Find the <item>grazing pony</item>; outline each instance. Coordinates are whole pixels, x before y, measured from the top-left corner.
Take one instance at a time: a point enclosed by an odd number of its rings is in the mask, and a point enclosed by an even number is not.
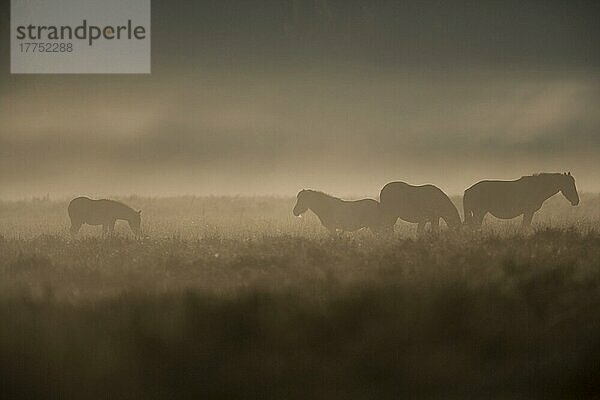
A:
[[[429,185],[414,186],[403,182],[392,182],[385,185],[380,192],[380,201],[381,207],[386,218],[390,218],[395,222],[399,218],[407,222],[418,223],[417,233],[422,234],[428,221],[431,225],[431,230],[437,233],[440,218],[442,218],[450,228],[457,229],[461,226],[461,220],[457,209],[447,195],[441,190],[435,186]]]
[[[353,201],[347,201],[313,190],[303,190],[298,193],[296,204],[293,210],[294,216],[299,216],[309,209],[315,213],[325,228],[334,234],[337,230],[348,231],[354,231],[366,227],[376,232],[391,226],[394,223],[388,219],[387,224],[382,217],[379,203],[375,200],[371,199],[365,199]]]
[[[141,211],[137,211],[126,205],[118,201],[102,199],[97,201],[86,197],[79,197],[74,199],[69,203],[68,212],[71,221],[71,225],[70,229],[71,235],[75,235],[84,223],[91,225],[102,225],[104,235],[113,233],[116,220],[126,220],[135,235],[140,236],[141,232],[140,226],[141,222]]]
[[[465,191],[463,201],[464,205],[465,223],[473,227],[480,227],[485,216],[488,212],[498,218],[509,219],[523,215],[522,225],[526,227],[530,226],[533,214],[541,208],[545,200],[560,192],[575,206],[579,204],[579,197],[573,176],[569,173],[542,173],[530,176],[524,176],[517,180],[509,181],[481,181],[472,186]]]

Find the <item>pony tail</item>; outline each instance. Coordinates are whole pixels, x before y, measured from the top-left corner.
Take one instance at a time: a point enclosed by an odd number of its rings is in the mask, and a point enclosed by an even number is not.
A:
[[[464,224],[469,226],[472,222],[473,218],[473,213],[470,200],[470,197],[466,191],[463,197]]]

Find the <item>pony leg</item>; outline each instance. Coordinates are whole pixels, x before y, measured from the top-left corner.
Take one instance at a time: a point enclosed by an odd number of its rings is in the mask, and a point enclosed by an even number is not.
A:
[[[105,237],[107,235],[109,228],[108,224],[103,224],[102,227],[102,237]]]
[[[417,235],[420,236],[424,233],[426,223],[428,222],[426,221],[422,221],[418,223],[417,230]]]
[[[115,226],[115,222],[117,222],[113,220],[108,226],[109,232],[109,236],[113,236]]]
[[[474,214],[474,213],[471,206],[470,196],[465,192],[463,199],[464,222],[465,225],[469,227],[473,228],[474,224],[473,218]]]
[[[334,227],[329,226],[325,226],[325,227],[329,233],[331,237],[335,237],[339,236],[338,234],[338,230]]]
[[[437,234],[439,230],[439,217],[435,218],[434,217],[431,221],[431,231],[433,234]]]
[[[394,232],[394,225],[385,225],[372,229],[377,235],[385,236],[389,236],[393,234]]]
[[[533,212],[527,212],[523,214],[522,227],[526,228],[530,227],[533,216]]]
[[[330,237],[334,239],[340,239],[344,237],[344,232],[343,230],[339,230],[335,228],[334,227],[331,231],[330,229]]]
[[[472,222],[473,220],[473,228],[480,229],[482,226],[483,220],[487,212],[483,212],[479,211],[473,213]]]
[[[71,223],[70,232],[71,236],[75,236],[79,231],[82,225],[81,221],[77,223],[73,221],[71,221]]]

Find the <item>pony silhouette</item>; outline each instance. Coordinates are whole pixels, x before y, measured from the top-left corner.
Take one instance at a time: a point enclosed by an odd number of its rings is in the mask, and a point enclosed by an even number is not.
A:
[[[570,173],[542,173],[529,176],[524,176],[517,180],[509,181],[487,180],[476,183],[465,191],[463,200],[465,223],[473,227],[480,227],[487,212],[500,219],[511,219],[523,215],[522,225],[526,227],[530,226],[534,213],[540,209],[545,201],[559,192],[575,206],[579,204],[579,197],[576,187],[574,177]]]
[[[391,219],[395,223],[398,218],[408,222],[418,223],[417,233],[422,234],[427,223],[431,223],[431,229],[434,233],[438,231],[440,218],[444,220],[448,226],[454,229],[458,229],[461,225],[460,217],[457,209],[447,195],[441,190],[435,186],[429,185],[414,186],[403,182],[392,182],[385,185],[380,192],[380,201],[381,207],[386,219]]]
[[[379,202],[372,199],[364,199],[353,201],[345,201],[318,191],[310,190],[303,190],[298,193],[296,203],[293,209],[293,214],[298,217],[309,209],[315,213],[324,227],[332,233],[334,233],[338,230],[351,232],[366,227],[375,232],[379,231],[393,225],[393,221],[385,221],[382,217]]]
[[[126,205],[118,201],[103,199],[99,200],[95,200],[85,197],[79,197],[74,199],[69,203],[68,212],[71,222],[70,233],[74,236],[80,229],[83,223],[90,225],[102,225],[104,235],[113,233],[116,220],[126,220],[130,228],[135,235],[140,236],[141,232],[140,226],[141,222],[141,211],[137,211]]]

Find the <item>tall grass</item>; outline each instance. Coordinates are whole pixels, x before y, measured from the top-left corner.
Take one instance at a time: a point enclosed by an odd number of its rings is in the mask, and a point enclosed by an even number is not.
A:
[[[223,198],[125,199],[144,213],[145,239],[134,239],[122,225],[116,237],[103,239],[90,227],[76,240],[67,235],[66,203],[49,201],[2,203],[0,215],[0,392],[6,398],[396,398],[403,395],[412,398],[583,398],[598,395],[600,348],[600,234],[596,232],[598,196],[582,196],[582,209],[569,208],[558,200],[545,206],[533,231],[519,232],[518,223],[488,221],[483,233],[443,233],[438,237],[415,238],[413,226],[400,224],[394,237],[382,238],[363,232],[330,238],[310,215],[300,221],[290,216],[293,199],[263,198]]]

